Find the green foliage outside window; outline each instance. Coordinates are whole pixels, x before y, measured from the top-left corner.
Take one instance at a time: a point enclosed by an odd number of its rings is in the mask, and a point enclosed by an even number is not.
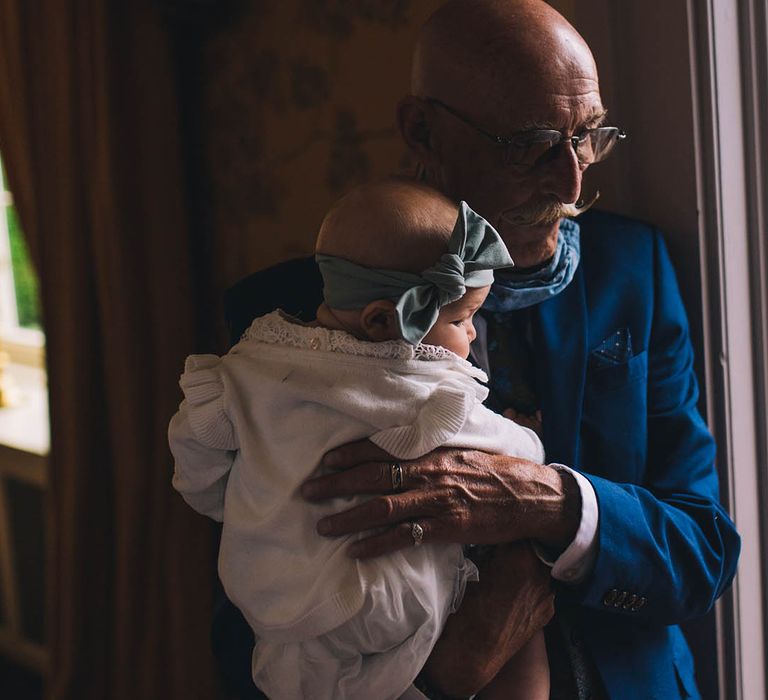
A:
[[[41,329],[42,325],[39,301],[38,280],[30,261],[16,211],[12,205],[5,208],[7,219],[10,242],[11,256],[19,326],[27,328]]]

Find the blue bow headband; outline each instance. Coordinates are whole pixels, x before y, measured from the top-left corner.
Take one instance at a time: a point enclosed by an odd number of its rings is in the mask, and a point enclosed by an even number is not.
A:
[[[462,201],[457,220],[448,243],[448,252],[442,255],[436,264],[418,274],[393,270],[367,268],[338,257],[317,254],[316,259],[324,281],[324,298],[329,307],[339,309],[361,309],[374,300],[389,299],[396,302],[395,312],[401,336],[410,344],[418,344],[433,326],[442,307],[459,299],[465,294],[467,287],[480,287],[492,285],[494,269],[515,266],[501,238],[491,225]]]

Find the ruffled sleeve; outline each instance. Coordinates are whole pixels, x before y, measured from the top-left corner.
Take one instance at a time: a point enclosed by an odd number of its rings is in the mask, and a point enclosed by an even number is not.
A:
[[[188,357],[180,383],[185,398],[170,423],[168,433],[169,444],[175,460],[173,486],[190,506],[199,512],[220,522],[223,520],[224,499],[228,478],[238,447],[235,431],[226,411],[225,391],[221,373],[221,359],[213,355],[198,355]]]
[[[188,357],[185,364],[185,370],[179,382],[186,399],[190,425],[199,441],[206,446],[219,449],[232,450],[238,449],[237,439],[231,422],[225,408],[224,387],[221,374],[221,360],[217,355],[193,355]]]
[[[471,409],[476,401],[475,394],[459,383],[446,381],[440,383],[421,407],[413,423],[409,425],[387,428],[371,436],[370,440],[397,459],[415,459],[450,441],[462,428]]]

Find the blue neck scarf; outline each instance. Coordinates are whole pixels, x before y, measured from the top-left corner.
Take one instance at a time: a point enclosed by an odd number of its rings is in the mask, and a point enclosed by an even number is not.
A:
[[[564,218],[560,221],[557,248],[551,261],[546,267],[528,274],[497,274],[490,292],[483,306],[483,310],[496,314],[502,314],[533,306],[555,296],[565,289],[574,277],[580,258],[580,248],[579,225],[573,220]]]

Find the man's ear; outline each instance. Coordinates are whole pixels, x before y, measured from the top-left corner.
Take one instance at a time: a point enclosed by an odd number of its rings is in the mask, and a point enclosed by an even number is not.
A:
[[[435,137],[432,126],[434,110],[433,106],[423,99],[409,94],[399,102],[397,109],[397,121],[403,140],[419,162],[424,166],[429,166],[437,163],[438,155],[435,149]]]
[[[376,300],[368,304],[362,311],[360,317],[360,326],[367,336],[372,340],[377,342],[381,341],[399,339],[400,335],[395,313],[395,303],[389,300]]]

